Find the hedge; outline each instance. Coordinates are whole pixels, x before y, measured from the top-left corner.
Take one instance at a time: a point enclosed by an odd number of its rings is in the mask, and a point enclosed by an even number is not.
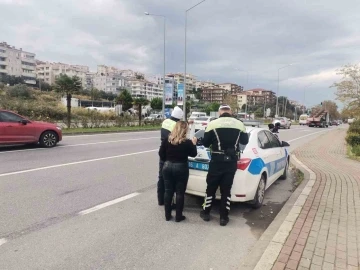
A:
[[[346,135],[346,140],[349,145],[353,147],[359,145],[360,145],[360,133],[348,132],[347,137]]]

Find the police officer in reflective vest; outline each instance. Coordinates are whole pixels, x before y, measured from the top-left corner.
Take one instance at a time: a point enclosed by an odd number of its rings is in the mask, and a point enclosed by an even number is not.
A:
[[[173,111],[170,118],[163,121],[161,131],[161,141],[166,140],[167,140],[169,135],[172,131],[175,126],[176,122],[183,118],[183,112],[181,108],[177,106],[173,109]],[[160,160],[159,163],[159,172],[157,188],[158,199],[158,203],[160,206],[164,205],[164,199],[165,191],[164,180],[162,174],[162,170],[164,162],[164,161]]]
[[[219,118],[209,123],[206,129],[202,144],[206,147],[211,147],[211,159],[207,176],[207,189],[204,204],[200,216],[205,221],[209,221],[211,208],[214,201],[216,192],[220,185],[221,198],[220,209],[220,226],[226,226],[229,221],[228,215],[230,208],[231,190],[235,174],[237,170],[237,162],[240,157],[239,143],[245,145],[248,143],[248,136],[244,124],[232,116],[230,105],[221,105],[219,109]]]

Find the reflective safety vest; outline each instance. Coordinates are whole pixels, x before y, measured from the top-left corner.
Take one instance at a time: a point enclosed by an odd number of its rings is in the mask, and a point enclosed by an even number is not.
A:
[[[162,125],[162,129],[168,130],[169,132],[173,132],[172,131],[174,128],[176,124],[176,122],[175,121],[170,119],[167,119],[163,121]]]

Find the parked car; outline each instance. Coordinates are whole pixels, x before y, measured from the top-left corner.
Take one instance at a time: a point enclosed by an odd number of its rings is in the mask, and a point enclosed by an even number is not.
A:
[[[0,145],[27,144],[40,144],[42,147],[49,148],[56,146],[58,142],[62,141],[62,134],[61,127],[51,123],[34,121],[28,120],[28,119],[13,112],[5,110],[0,110]]]
[[[145,121],[149,121],[162,120],[163,118],[161,114],[150,114],[149,116],[144,118]]]
[[[275,117],[272,123],[275,125],[276,123],[280,123],[280,128],[289,129],[290,129],[291,125],[291,122],[285,117],[277,117],[276,119]]]
[[[331,126],[338,126],[339,124],[337,120],[334,120],[330,122],[331,124]]]
[[[247,132],[249,135],[249,142],[246,146],[240,145],[241,152],[241,158],[237,163],[237,171],[234,178],[231,195],[231,201],[236,202],[250,202],[254,208],[260,208],[263,202],[265,192],[278,178],[286,179],[288,175],[289,162],[290,158],[288,149],[289,143],[279,141],[277,137],[267,129],[247,127]],[[196,148],[198,148],[198,155],[194,158],[188,157],[190,172],[186,193],[198,196],[204,196],[206,189],[206,178],[209,167],[209,163],[211,159],[211,154],[210,150],[201,145]],[[198,141],[200,145],[204,132],[205,131],[201,130],[194,135],[199,138]],[[219,189],[216,194],[216,199],[220,199]]]
[[[199,117],[194,120],[193,124],[195,127],[195,132],[199,132],[198,131],[203,129],[205,130],[208,124],[212,121],[218,118],[214,117],[206,116],[204,117]]]

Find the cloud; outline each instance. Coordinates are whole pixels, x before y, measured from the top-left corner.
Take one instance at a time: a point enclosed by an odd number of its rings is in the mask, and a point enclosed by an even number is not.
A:
[[[250,87],[260,87],[273,90],[277,89],[278,68],[295,61],[296,65],[280,70],[280,94],[288,95],[290,99],[302,100],[302,87],[312,83],[313,101],[320,102],[323,98],[323,89],[327,89],[337,78],[332,76],[336,69],[345,64],[359,62],[360,31],[358,27],[360,20],[360,0],[347,0],[345,4],[339,1],[331,0],[304,1],[286,0],[262,1],[205,0],[205,2],[188,12],[187,51],[187,70],[199,78],[210,79],[217,82],[235,82]],[[166,16],[167,29],[166,34],[167,72],[184,72],[184,34],[185,10],[199,2],[198,0],[181,1],[175,0],[80,0],[76,1],[20,0],[0,0],[0,8],[4,24],[0,25],[3,40],[11,44],[36,53],[40,60],[57,61],[88,65],[95,71],[97,64],[113,65],[122,68],[131,68],[151,74],[162,74],[163,57],[163,20],[159,17],[145,16],[143,11]],[[246,72],[238,72],[236,68],[249,71],[249,82]]]

